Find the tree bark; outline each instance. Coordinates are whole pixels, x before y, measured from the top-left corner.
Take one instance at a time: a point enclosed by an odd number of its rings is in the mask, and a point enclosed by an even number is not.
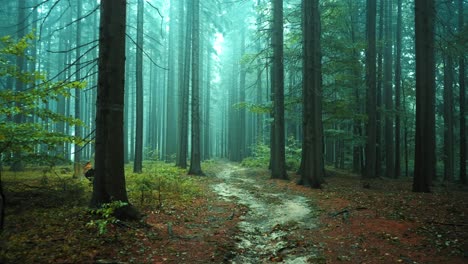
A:
[[[376,107],[377,103],[376,96],[376,0],[367,0],[367,19],[366,23],[367,27],[367,41],[366,64],[367,102],[366,103],[368,119],[366,130],[367,134],[366,149],[366,157],[365,170],[363,177],[368,179],[375,177],[376,168],[377,160],[376,162],[377,129],[377,125],[376,121],[377,117],[377,111]]]
[[[99,38],[98,85],[96,128],[96,134],[95,176],[90,207],[99,207],[103,204],[115,201],[120,201],[128,203],[124,170],[123,143],[124,82],[125,72],[125,34],[126,12],[126,0],[101,0],[100,34]],[[130,204],[116,211],[118,217],[122,219],[136,219],[141,216]]]
[[[466,121],[465,114],[467,102],[466,100],[466,96],[465,77],[466,79],[465,70],[465,53],[461,52],[459,59],[459,93],[460,119],[460,123],[459,127],[460,133],[460,174],[459,176],[460,180],[463,184],[467,184],[466,169],[466,163],[467,157],[466,155],[467,151],[466,128]],[[462,32],[464,25],[463,4],[463,0],[458,0],[459,20],[458,18],[459,26],[459,31]]]
[[[399,178],[401,174],[401,155],[400,151],[401,127],[401,95],[401,74],[402,70],[401,65],[401,58],[402,48],[401,44],[402,26],[402,0],[397,0],[397,9],[396,42],[395,81],[395,144],[395,160],[394,177]]]
[[[191,125],[192,123],[191,132],[191,160],[188,174],[193,175],[203,175],[201,167],[200,137],[200,111],[199,106],[200,80],[199,82],[200,74],[199,70],[200,52],[200,30],[199,28],[200,24],[199,13],[200,5],[199,0],[193,0],[193,16],[192,39],[192,93],[191,102],[192,112]]]
[[[393,97],[392,84],[392,66],[393,62],[392,53],[392,7],[391,0],[386,0],[385,36],[384,43],[385,41],[384,56],[384,88],[383,93],[385,112],[384,137],[385,147],[385,157],[386,165],[385,176],[389,178],[394,178],[395,176],[394,167],[395,169],[394,160],[394,138],[393,130],[394,132],[393,123],[393,102],[392,95]]]
[[[303,47],[303,136],[301,177],[299,183],[303,185],[310,186],[314,188],[320,188],[324,180],[323,149],[322,106],[322,75],[321,68],[320,23],[319,0],[304,0],[302,3],[303,10],[302,17],[303,22],[302,26],[304,42]]]
[[[435,7],[434,0],[415,0],[415,15],[416,45],[415,49],[416,53],[416,108],[415,161],[415,169],[413,183],[413,192],[430,192],[430,184],[435,171],[435,69],[434,46],[434,29]]]
[[[285,155],[284,106],[284,53],[283,42],[284,38],[283,33],[283,0],[273,0],[273,28],[271,42],[272,42],[273,52],[272,75],[271,82],[274,94],[273,93],[274,102],[273,113],[274,119],[273,123],[272,152],[273,153],[271,161],[271,177],[277,179],[287,179]]]
[[[137,36],[136,59],[136,102],[136,115],[135,138],[135,153],[133,173],[142,173],[143,149],[143,120],[144,114],[143,103],[143,44],[144,46],[143,33],[144,29],[143,27],[144,23],[143,19],[144,15],[144,0],[138,0],[137,15]]]

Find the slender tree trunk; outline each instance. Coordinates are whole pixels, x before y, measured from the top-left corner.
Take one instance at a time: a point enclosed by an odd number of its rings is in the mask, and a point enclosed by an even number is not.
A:
[[[380,0],[379,15],[379,31],[378,42],[377,67],[377,74],[376,81],[377,79],[376,94],[377,109],[376,118],[376,166],[375,177],[380,177],[382,170],[382,109],[382,101],[383,67],[383,49],[384,45],[382,44],[384,39],[383,37],[384,33],[384,10],[385,0]]]
[[[116,201],[128,202],[124,170],[123,143],[123,124],[125,61],[125,40],[126,0],[101,0],[100,36],[99,41],[99,66],[96,127],[96,140],[95,177],[90,207],[98,207],[105,203]],[[134,207],[128,205],[116,210],[117,217],[124,219],[136,219],[141,217]]]
[[[431,179],[435,171],[435,70],[434,47],[434,29],[435,7],[434,0],[415,0],[415,17],[416,45],[415,49],[416,53],[416,120],[415,169],[413,183],[413,192],[430,192]]]
[[[392,86],[392,24],[392,7],[391,0],[386,0],[386,5],[385,34],[384,65],[384,88],[383,93],[385,112],[384,136],[385,148],[385,152],[386,170],[385,176],[391,178],[395,177],[394,167],[395,169],[394,160],[394,137],[393,130],[394,132],[393,123],[393,102],[392,95],[393,97]]]
[[[80,50],[81,36],[81,24],[79,20],[76,24],[76,42],[75,44],[77,48],[76,51],[76,80],[81,82],[81,71],[80,58],[81,54]],[[77,178],[82,176],[81,169],[81,159],[82,153],[81,148],[82,147],[75,143],[74,158],[74,177]],[[76,88],[75,93],[75,118],[81,119],[81,90]],[[77,18],[81,18],[82,8],[82,0],[77,0],[76,4],[77,6]],[[82,126],[75,126],[75,136],[79,139],[82,135]]]
[[[166,127],[165,154],[163,159],[171,163],[176,153],[176,134],[177,136],[176,128],[177,130],[176,123],[177,118],[176,107],[176,69],[177,67],[175,59],[175,53],[176,49],[174,48],[176,35],[176,1],[172,0],[170,3],[170,18],[168,54],[168,68],[169,70],[168,75],[167,90]]]
[[[199,65],[200,57],[200,28],[199,30],[200,22],[200,11],[199,13],[200,4],[199,0],[193,0],[193,16],[192,39],[192,96],[191,100],[192,114],[191,122],[192,126],[191,139],[191,159],[189,171],[188,173],[192,175],[203,175],[201,167],[200,136],[200,111],[199,107],[200,79]]]
[[[402,48],[401,44],[402,26],[402,0],[397,0],[397,13],[396,38],[396,42],[395,83],[395,139],[395,162],[394,177],[399,178],[401,174],[401,155],[400,150],[401,128],[401,100],[400,96],[401,90],[401,74],[402,70],[401,65],[401,58]]]
[[[238,123],[239,130],[239,143],[238,141],[239,147],[239,161],[242,161],[246,156],[246,128],[247,130],[246,123],[246,111],[244,107],[239,110],[239,125]],[[240,65],[240,72],[239,95],[239,102],[245,102],[246,98],[246,77],[247,73],[245,64],[241,62]],[[246,30],[244,27],[241,29],[240,44],[240,53],[242,59],[246,51],[246,45],[245,41],[246,37]]]
[[[450,182],[453,181],[454,169],[454,140],[453,115],[454,111],[453,104],[453,69],[454,65],[452,56],[447,53],[444,66],[444,90],[443,94],[444,104],[444,158],[444,181]]]
[[[136,110],[135,145],[135,155],[133,173],[142,173],[143,147],[143,116],[144,118],[143,101],[143,48],[144,42],[143,35],[144,27],[143,29],[144,21],[144,0],[138,0],[137,17],[137,38],[136,61]]]
[[[188,8],[185,20],[186,22],[186,31],[184,43],[186,45],[182,51],[183,53],[181,61],[179,66],[182,71],[181,81],[179,85],[179,127],[178,131],[180,131],[179,136],[179,143],[178,155],[176,165],[181,168],[187,168],[188,142],[188,107],[189,87],[190,65],[191,46],[191,42],[192,12],[192,8]],[[184,5],[181,0],[181,4],[180,8],[184,9]],[[183,18],[183,10],[181,15]]]
[[[459,91],[460,121],[459,129],[460,131],[460,174],[459,176],[460,180],[463,184],[467,184],[466,169],[467,152],[466,127],[466,121],[465,114],[467,102],[466,100],[466,96],[465,77],[466,79],[465,70],[465,53],[461,52],[461,54],[459,57]],[[464,25],[463,4],[463,0],[458,0],[459,20],[458,18],[459,26],[459,31],[462,32]]]

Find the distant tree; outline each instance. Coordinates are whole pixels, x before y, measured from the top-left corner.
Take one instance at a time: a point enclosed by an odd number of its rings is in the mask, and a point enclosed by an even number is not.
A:
[[[320,188],[324,180],[323,148],[322,113],[322,77],[321,66],[320,23],[319,0],[302,0],[302,12],[303,48],[303,132],[302,159],[301,178],[299,184],[310,186],[314,188]]]
[[[203,175],[201,167],[200,135],[200,110],[199,106],[200,102],[200,80],[199,82],[200,74],[199,70],[200,50],[200,11],[200,4],[199,0],[194,0],[192,8],[193,8],[192,45],[192,95],[191,99],[192,113],[191,119],[192,123],[191,129],[191,159],[189,171],[188,173],[192,175]]]
[[[137,15],[137,32],[136,65],[136,77],[136,115],[135,138],[135,153],[134,166],[133,171],[136,173],[142,173],[143,149],[143,117],[144,113],[143,108],[144,101],[143,100],[143,47],[144,41],[143,37],[144,29],[143,27],[144,23],[143,19],[144,15],[144,0],[138,0]]]
[[[270,164],[271,166],[271,177],[277,179],[287,179],[285,156],[285,138],[284,105],[284,69],[283,26],[283,0],[272,0],[273,10],[273,18],[271,44],[273,49],[272,68],[271,84],[273,95],[273,120],[271,144],[271,151],[272,151]]]
[[[126,0],[101,0],[101,11],[100,24],[98,74],[98,87],[96,123],[95,154],[95,174],[93,190],[90,206],[99,208],[102,204],[117,201],[128,203],[124,170],[123,139],[124,82],[125,68],[126,8],[127,4]],[[117,214],[118,218],[127,218],[134,219],[139,218],[139,214],[134,207],[129,204],[118,210]]]
[[[164,160],[169,161],[173,161],[174,157],[176,153],[177,119],[176,104],[176,72],[177,74],[176,53],[177,49],[175,48],[176,42],[177,31],[176,30],[177,21],[176,10],[176,1],[172,0],[170,2],[170,18],[169,27],[168,60],[168,73],[167,88],[166,121],[166,130],[165,151]]]
[[[416,36],[415,40],[416,62],[416,122],[415,167],[413,183],[413,192],[430,192],[430,188],[431,180],[435,172],[435,70],[434,47],[434,30],[435,8],[434,0],[415,0],[415,26]]]

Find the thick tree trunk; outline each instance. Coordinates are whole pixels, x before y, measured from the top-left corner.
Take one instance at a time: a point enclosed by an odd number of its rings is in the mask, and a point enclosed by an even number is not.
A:
[[[303,49],[303,137],[301,178],[299,184],[301,184],[315,188],[320,188],[324,180],[323,149],[322,114],[321,102],[322,98],[321,54],[320,37],[320,25],[319,0],[304,0],[302,3],[303,10],[302,17],[303,22],[302,27],[304,40]]]
[[[377,126],[376,122],[377,116],[377,111],[376,106],[377,102],[376,97],[376,0],[367,0],[367,19],[366,23],[367,27],[367,42],[366,65],[366,74],[367,94],[366,109],[368,117],[368,122],[366,128],[367,135],[366,148],[366,161],[365,170],[363,177],[368,179],[375,177],[376,168],[377,160],[376,162]]]
[[[416,55],[416,118],[415,169],[413,183],[413,192],[430,192],[431,180],[435,171],[435,70],[434,47],[434,29],[435,7],[434,0],[416,0],[415,5]]]
[[[287,179],[285,156],[285,134],[284,127],[285,129],[284,114],[284,79],[283,32],[283,0],[273,0],[273,29],[271,41],[272,41],[273,52],[272,75],[271,82],[274,93],[273,98],[274,98],[273,111],[274,119],[272,145],[274,146],[274,150],[271,161],[271,177],[278,179]]]
[[[90,207],[98,207],[105,203],[116,201],[128,202],[124,171],[123,143],[123,121],[124,99],[125,55],[126,0],[101,0],[101,8],[98,70],[99,68],[98,85],[96,129],[96,139],[95,174],[93,190]],[[130,205],[118,209],[117,216],[121,218],[135,219],[140,217],[138,212]]]

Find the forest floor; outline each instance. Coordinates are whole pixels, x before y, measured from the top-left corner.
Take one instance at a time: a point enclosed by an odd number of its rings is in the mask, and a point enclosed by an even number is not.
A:
[[[169,188],[170,182],[156,186],[159,191],[144,192],[130,191],[130,199],[145,215],[143,221],[110,223],[110,219],[104,218],[107,230],[100,235],[91,223],[99,219],[87,209],[91,188],[87,180],[74,180],[69,177],[70,171],[64,168],[53,176],[45,177],[35,170],[14,174],[4,171],[2,180],[7,198],[6,225],[0,237],[0,263],[276,263],[466,263],[468,258],[468,189],[455,185],[434,187],[434,192],[429,194],[412,194],[410,179],[392,180],[379,178],[371,183],[371,189],[363,189],[358,176],[332,169],[322,190],[313,190],[295,184],[296,176],[291,174],[290,181],[270,180],[268,170],[244,168],[232,163],[212,162],[203,165],[207,177],[178,176],[187,180],[166,192],[161,192],[161,188]],[[129,185],[133,187],[132,176],[127,173]],[[175,173],[173,169],[165,169],[169,174]],[[192,195],[182,195],[189,191]],[[157,164],[162,167],[171,165]]]

